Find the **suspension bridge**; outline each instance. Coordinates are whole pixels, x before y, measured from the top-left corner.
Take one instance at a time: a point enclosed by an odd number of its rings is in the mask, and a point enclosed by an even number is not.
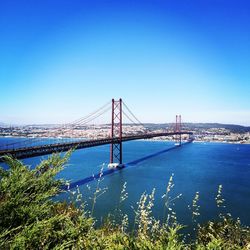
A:
[[[111,111],[111,123],[106,125],[110,131],[109,135],[105,134],[104,136],[90,139],[82,138],[68,138],[48,143],[48,138],[27,138],[23,140],[2,145],[0,149],[0,161],[4,161],[2,156],[9,155],[17,159],[21,159],[51,154],[54,153],[60,153],[65,152],[73,148],[74,150],[93,147],[108,144],[110,144],[110,166],[113,167],[122,166],[123,162],[122,146],[123,142],[142,139],[148,139],[156,137],[168,136],[174,136],[180,147],[183,135],[188,135],[191,141],[192,132],[183,130],[182,125],[181,116],[177,114],[175,122],[169,130],[162,132],[151,132],[145,129],[145,127],[122,100],[123,99],[116,100],[112,99],[112,103],[111,101],[92,113],[71,123],[62,125],[61,127],[57,127],[56,132],[60,138],[71,135],[69,134],[77,130],[86,128],[87,124],[88,124],[104,114]],[[139,131],[135,131],[131,134],[123,132],[123,119],[124,117],[129,120],[131,125],[137,126],[141,127]]]

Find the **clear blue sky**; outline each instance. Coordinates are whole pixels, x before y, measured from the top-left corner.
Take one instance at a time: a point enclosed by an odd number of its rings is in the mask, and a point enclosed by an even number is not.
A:
[[[250,0],[244,0],[132,0],[116,0],[112,1],[82,0],[1,0],[0,8],[0,122],[13,123],[49,123],[70,121],[89,113],[113,98],[123,98],[139,119],[145,122],[169,122],[174,120],[175,114],[182,114],[184,120],[192,122],[220,122],[250,125]]]

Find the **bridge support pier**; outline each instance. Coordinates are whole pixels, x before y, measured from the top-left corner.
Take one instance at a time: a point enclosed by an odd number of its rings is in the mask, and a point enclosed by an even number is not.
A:
[[[181,146],[182,139],[181,136],[181,115],[176,115],[176,119],[175,130],[176,133],[179,133],[179,137],[177,134],[176,137],[176,145],[177,143]]]
[[[117,101],[116,102],[113,98],[112,101],[112,111],[111,130],[111,138],[116,140],[114,141],[112,140],[110,147],[110,162],[109,167],[111,168],[122,167],[122,100],[121,98]]]

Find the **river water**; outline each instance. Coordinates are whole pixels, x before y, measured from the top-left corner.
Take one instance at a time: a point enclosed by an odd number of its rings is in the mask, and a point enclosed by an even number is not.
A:
[[[169,178],[173,173],[173,178],[174,186],[170,194],[172,198],[182,193],[182,196],[174,202],[173,208],[177,215],[177,218],[180,223],[187,224],[191,224],[191,212],[187,206],[191,204],[196,192],[199,192],[200,217],[198,221],[203,222],[209,219],[213,219],[219,212],[230,212],[234,218],[239,217],[244,224],[250,225],[250,145],[215,143],[198,143],[194,142],[157,155],[128,166],[121,170],[105,176],[100,183],[100,187],[107,190],[104,194],[98,198],[94,210],[94,216],[100,221],[109,213],[114,211],[118,205],[121,190],[124,183],[127,182],[127,189],[128,197],[121,207],[129,216],[132,221],[134,212],[132,207],[136,208],[138,200],[143,192],[151,193],[155,187],[155,203],[153,211],[156,218],[162,219],[164,212],[164,202],[161,196],[165,193]],[[78,181],[99,172],[102,167],[106,170],[109,159],[109,145],[105,145],[98,147],[78,150],[73,153],[67,166],[58,176],[58,178],[64,178],[73,182]],[[158,141],[132,141],[123,143],[123,155],[124,163],[127,163],[174,146],[174,142]],[[97,184],[96,180],[78,187],[83,195],[87,207],[91,210],[93,193]],[[222,193],[226,207],[219,211],[216,206],[215,199],[219,185],[223,186]],[[29,165],[34,166],[47,156],[43,156],[22,160]],[[69,194],[63,194],[60,199],[69,199]],[[7,138],[0,138],[0,144],[6,143]]]

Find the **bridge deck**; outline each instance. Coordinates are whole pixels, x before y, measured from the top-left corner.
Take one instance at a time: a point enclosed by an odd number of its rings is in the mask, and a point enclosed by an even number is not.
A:
[[[10,155],[14,157],[14,158],[21,159],[45,155],[53,153],[58,153],[65,152],[73,148],[78,149],[93,147],[108,144],[115,143],[119,143],[120,139],[118,138],[104,138],[106,139],[89,140],[85,140],[74,142],[66,143],[62,143],[43,145],[29,147],[15,148],[17,149],[1,150],[0,152],[0,162],[3,161],[2,157],[1,156],[6,155]],[[148,139],[156,137],[167,136],[187,134],[191,135],[194,133],[190,132],[166,132],[164,133],[157,133],[137,135],[128,136],[122,137],[122,141],[128,141],[142,139]]]

